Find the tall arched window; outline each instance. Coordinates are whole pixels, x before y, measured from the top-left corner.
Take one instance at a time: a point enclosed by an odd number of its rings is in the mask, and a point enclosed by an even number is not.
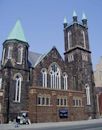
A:
[[[47,88],[47,71],[44,67],[41,71],[42,75],[42,86],[45,88]]]
[[[61,73],[59,68],[57,64],[53,63],[50,67],[50,84],[52,89],[61,89]]]
[[[15,92],[14,98],[15,103],[16,102],[20,102],[21,98],[21,85],[22,79],[20,75],[16,75],[15,80],[15,91],[14,94]]]
[[[12,57],[12,51],[13,47],[11,46],[9,46],[8,49],[8,57],[6,58],[11,59]]]
[[[2,87],[2,78],[0,78],[0,90]]]
[[[90,88],[88,84],[85,85],[86,91],[87,103],[87,105],[91,105],[90,94]]]
[[[71,34],[72,36],[72,34],[69,30],[68,35],[68,50],[71,48],[72,38]]]
[[[2,65],[4,62],[5,52],[5,48],[3,49],[2,58]]]
[[[17,64],[22,64],[23,53],[23,49],[24,48],[20,47],[18,49],[18,55],[17,60]]]
[[[65,72],[63,75],[64,83],[64,90],[67,90],[68,88],[68,76]]]
[[[86,41],[85,36],[85,32],[83,30],[81,31],[83,38],[84,47],[86,50]]]

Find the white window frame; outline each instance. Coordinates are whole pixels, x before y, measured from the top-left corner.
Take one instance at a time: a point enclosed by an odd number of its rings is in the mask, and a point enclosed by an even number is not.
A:
[[[68,62],[70,62],[74,61],[74,57],[72,52],[71,54],[68,55]]]
[[[85,35],[85,31],[82,30],[83,39],[84,45],[85,50],[86,48],[86,42]]]
[[[79,97],[73,97],[73,100],[75,104],[72,105],[75,107],[82,107],[82,99]],[[80,103],[79,104],[79,102],[80,102]],[[78,104],[77,105],[77,103],[78,103]]]
[[[85,85],[86,91],[86,97],[87,105],[91,105],[90,92],[90,88],[88,84]]]
[[[15,93],[15,97],[14,101],[16,102],[20,102],[21,100],[21,84],[22,80],[21,77],[17,75],[16,77],[15,81],[16,80]],[[18,76],[18,79],[17,77]]]
[[[7,58],[10,59],[12,59],[12,51],[13,47],[11,46],[9,46],[8,49],[8,54]]]
[[[42,75],[42,84],[43,88],[47,88],[47,71],[44,67],[41,71]]]
[[[22,48],[18,48],[18,52],[20,51],[20,56],[19,54],[19,52],[18,55],[20,58],[20,61],[17,61],[17,64],[22,64],[23,56],[23,48],[21,47]]]
[[[64,90],[68,90],[68,76],[65,72],[63,75],[64,83]]]
[[[4,62],[5,52],[5,48],[3,49],[2,60],[2,65]]]
[[[1,114],[1,110],[2,106],[0,102],[0,104],[0,112]]]
[[[37,104],[39,106],[50,106],[51,101],[49,100],[51,100],[50,96],[46,95],[39,95],[38,94],[37,99],[38,100],[39,97],[40,99],[40,105],[37,100]],[[43,97],[44,99],[44,105],[43,102]],[[48,105],[47,102],[47,97],[48,99]]]
[[[71,47],[71,34],[72,34],[69,30],[68,35],[68,51]]]
[[[55,63],[53,63],[52,65],[51,63],[50,70],[50,83],[51,89],[61,89],[61,72],[59,66]],[[57,70],[55,73],[52,69],[52,67],[54,64],[55,66]]]
[[[56,105],[59,106],[63,106],[63,107],[67,106],[67,97],[57,97],[57,102],[59,100],[58,104]],[[66,104],[64,104],[64,102],[66,99]],[[61,105],[61,101],[62,99],[62,103]]]
[[[2,78],[0,78],[0,90],[2,87]]]
[[[86,53],[82,53],[82,60],[84,61],[88,61],[88,55]]]

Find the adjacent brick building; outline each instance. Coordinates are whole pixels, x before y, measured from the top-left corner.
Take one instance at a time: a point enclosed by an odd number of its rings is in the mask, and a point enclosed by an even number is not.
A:
[[[2,60],[1,64],[0,79],[0,107],[1,105],[0,114],[0,118],[1,122],[6,122],[13,121],[20,112],[26,112],[30,118],[31,122],[44,122],[77,120],[88,119],[90,116],[95,119],[96,111],[96,103],[93,73],[91,58],[91,52],[89,48],[88,30],[86,17],[83,14],[82,23],[78,22],[76,13],[74,11],[73,18],[73,22],[70,24],[67,23],[66,19],[64,19],[64,47],[65,45],[64,60],[61,56],[55,46],[46,54],[41,54],[33,52],[29,52],[29,45],[26,40],[21,26],[20,21],[18,21],[13,29],[10,34],[8,38],[3,44]]]
[[[96,66],[94,73],[95,83],[95,88],[96,86],[95,90],[96,88],[97,100],[97,106],[98,116],[102,116],[102,56],[101,56],[99,61],[97,65]]]

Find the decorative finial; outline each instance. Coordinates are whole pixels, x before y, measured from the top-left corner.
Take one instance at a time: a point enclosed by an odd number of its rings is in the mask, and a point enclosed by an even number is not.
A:
[[[82,23],[86,28],[87,26],[87,19],[85,13],[83,13],[82,16]]]
[[[73,13],[73,17],[77,17],[76,11],[74,9]]]
[[[66,24],[67,23],[67,19],[65,15],[64,20],[64,24]]]
[[[84,12],[82,15],[82,20],[88,19],[87,18],[85,14]]]
[[[73,11],[73,22],[76,23],[77,23],[77,15],[75,11]]]

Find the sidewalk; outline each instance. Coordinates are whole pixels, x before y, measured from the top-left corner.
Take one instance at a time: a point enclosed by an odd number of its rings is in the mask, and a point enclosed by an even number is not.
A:
[[[26,130],[28,128],[43,128],[48,127],[46,128],[50,127],[54,127],[65,126],[80,125],[91,124],[98,123],[102,123],[102,119],[96,119],[92,120],[88,120],[78,121],[62,122],[57,122],[43,123],[34,123],[30,125],[18,125],[20,126],[15,128],[15,124],[0,124],[0,130],[10,130],[8,129],[12,130],[11,129],[13,130],[18,129],[22,129]]]

